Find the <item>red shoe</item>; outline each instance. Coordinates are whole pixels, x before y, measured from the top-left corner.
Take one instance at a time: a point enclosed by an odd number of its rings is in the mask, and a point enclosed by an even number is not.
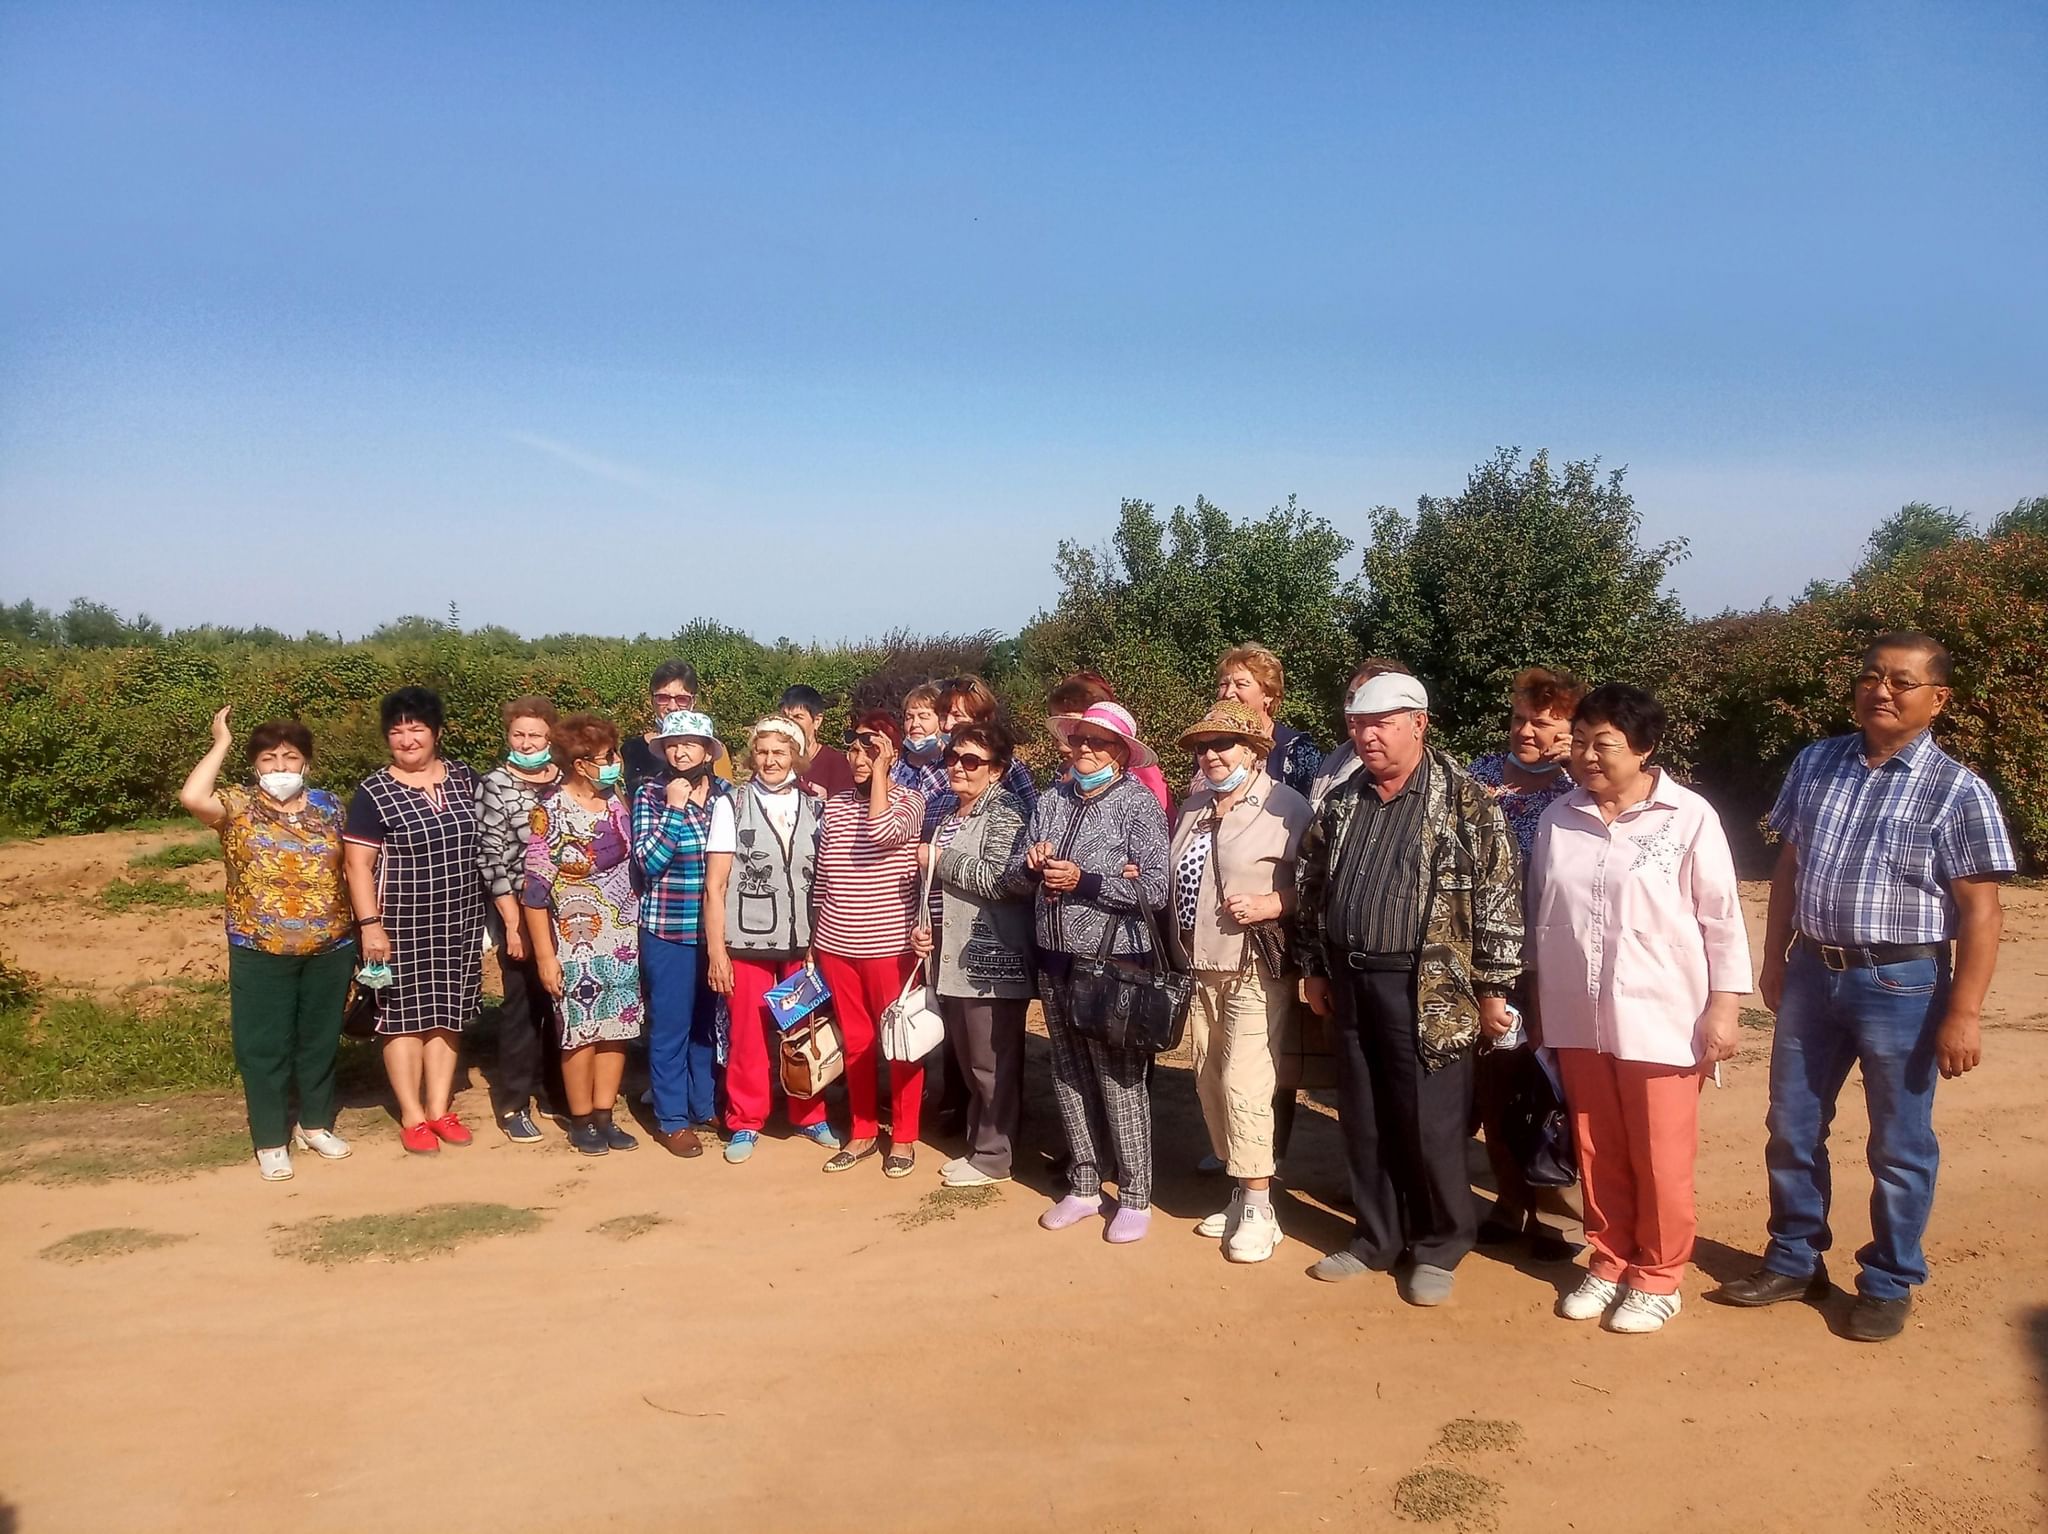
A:
[[[472,1143],[472,1134],[462,1125],[456,1113],[452,1111],[440,1118],[426,1121],[425,1127],[441,1141],[452,1145],[463,1146]]]
[[[430,1124],[424,1121],[419,1124],[401,1128],[401,1141],[406,1151],[415,1154],[439,1153],[440,1142]]]

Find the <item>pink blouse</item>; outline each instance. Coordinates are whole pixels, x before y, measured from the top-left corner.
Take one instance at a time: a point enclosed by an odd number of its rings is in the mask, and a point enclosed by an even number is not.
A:
[[[1648,798],[1605,823],[1588,793],[1578,788],[1550,807],[1539,822],[1529,862],[1527,906],[1543,1043],[1551,1047],[1595,1049],[1621,1059],[1678,1066],[1695,1066],[1701,1058],[1700,1023],[1710,991],[1747,993],[1752,989],[1750,953],[1730,851],[1717,814],[1705,799],[1659,770]]]

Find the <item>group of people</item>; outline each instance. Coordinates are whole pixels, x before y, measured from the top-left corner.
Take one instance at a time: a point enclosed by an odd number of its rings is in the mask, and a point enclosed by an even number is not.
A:
[[[292,1148],[338,1159],[333,1078],[339,1020],[352,976],[370,1002],[406,1150],[425,1156],[472,1139],[452,1103],[462,1031],[477,1017],[487,932],[504,981],[493,1113],[510,1140],[536,1142],[544,1099],[581,1153],[634,1150],[618,1107],[629,1046],[645,1044],[654,1140],[675,1156],[752,1157],[779,1095],[774,989],[810,968],[825,985],[844,1054],[845,1135],[820,1096],[782,1096],[789,1126],[841,1174],[876,1156],[890,1178],[915,1170],[931,1066],[962,1113],[961,1153],[937,1168],[949,1187],[1010,1179],[1022,1111],[1027,1006],[1042,1005],[1067,1190],[1038,1216],[1051,1232],[1095,1223],[1112,1244],[1143,1239],[1153,1221],[1152,1065],[1163,1040],[1104,1024],[1104,986],[1132,976],[1176,999],[1214,1160],[1233,1182],[1227,1205],[1196,1226],[1237,1263],[1268,1260],[1283,1239],[1273,1194],[1296,1097],[1281,1070],[1308,1010],[1328,1027],[1356,1234],[1309,1270],[1328,1282],[1388,1271],[1411,1304],[1442,1304],[1475,1243],[1533,1241],[1539,1259],[1577,1250],[1542,1223],[1505,1121],[1537,1049],[1563,1086],[1590,1259],[1559,1314],[1634,1334],[1676,1316],[1697,1227],[1693,1188],[1700,1092],[1738,1048],[1753,968],[1729,844],[1714,808],[1658,763],[1666,712],[1647,691],[1534,666],[1514,678],[1505,750],[1464,763],[1433,742],[1427,685],[1394,659],[1369,659],[1350,678],[1337,750],[1277,722],[1286,676],[1269,649],[1243,644],[1219,658],[1214,703],[1175,737],[1194,771],[1176,787],[1103,676],[1072,675],[1045,700],[1060,765],[1041,787],[984,681],[971,675],[913,689],[897,709],[856,711],[838,748],[819,739],[826,700],[799,686],[728,751],[680,660],[654,672],[645,732],[524,696],[504,705],[505,759],[482,775],[441,753],[441,700],[408,686],[381,703],[389,760],[343,803],[305,781],[314,742],[297,721],[260,724],[245,742],[251,782],[219,783],[233,741],[225,708],[180,797],[224,842],[233,1039],[261,1175],[290,1178]],[[1935,1079],[1971,1070],[2000,928],[1998,881],[2017,866],[1997,801],[1928,731],[1950,698],[1950,657],[1933,637],[1907,632],[1872,644],[1853,689],[1857,730],[1801,753],[1769,818],[1782,846],[1771,886],[1761,986],[1776,1023],[1767,1114],[1771,1237],[1760,1269],[1712,1296],[1745,1307],[1825,1292],[1830,1185],[1826,1132],[1851,1063],[1861,1066],[1871,1122],[1872,1226],[1846,1334],[1875,1341],[1903,1329],[1933,1200]],[[946,1040],[925,1059],[884,1059],[892,1008],[933,998]],[[1482,1222],[1465,1163],[1473,1128],[1483,1132],[1499,1193]]]

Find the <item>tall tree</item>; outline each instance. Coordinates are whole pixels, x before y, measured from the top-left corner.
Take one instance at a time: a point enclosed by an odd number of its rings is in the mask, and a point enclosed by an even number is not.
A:
[[[1879,573],[1958,541],[1976,536],[1976,530],[1969,514],[1917,500],[1906,504],[1878,525],[1865,542],[1863,557],[1856,572],[1858,578]]]

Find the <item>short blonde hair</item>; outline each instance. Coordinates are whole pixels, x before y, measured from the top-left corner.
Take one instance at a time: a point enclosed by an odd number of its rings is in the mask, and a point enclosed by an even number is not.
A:
[[[1242,668],[1248,671],[1274,705],[1284,698],[1285,685],[1283,664],[1275,653],[1263,645],[1252,643],[1232,647],[1223,654],[1216,665],[1216,678],[1219,682],[1233,669]]]

